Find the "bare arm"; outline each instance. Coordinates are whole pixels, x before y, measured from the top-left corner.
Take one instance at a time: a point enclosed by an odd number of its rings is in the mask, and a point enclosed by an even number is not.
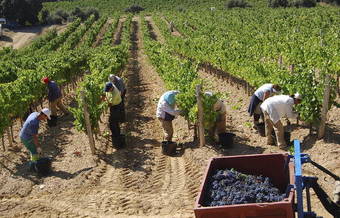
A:
[[[262,101],[265,101],[269,96],[270,98],[270,93],[268,90],[266,93],[265,91]]]
[[[36,146],[36,148],[40,147],[38,136],[39,135],[35,134],[33,136],[33,141]]]

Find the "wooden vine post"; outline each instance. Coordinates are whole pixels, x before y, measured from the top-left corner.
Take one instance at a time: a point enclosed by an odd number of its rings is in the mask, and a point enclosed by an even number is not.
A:
[[[2,137],[2,143],[3,151],[7,150],[5,148],[4,136],[2,134],[1,139]]]
[[[8,127],[6,131],[7,131],[8,140],[10,148],[11,147],[13,147],[12,135],[11,134],[10,127]]]
[[[85,122],[87,133],[87,134],[89,141],[91,151],[92,155],[95,155],[95,143],[91,126],[90,117],[88,110],[87,104],[86,102],[85,95],[84,91],[81,91],[81,95],[83,106]]]
[[[203,123],[203,108],[201,96],[201,85],[197,85],[196,88],[196,94],[198,109],[198,123],[199,137],[200,147],[204,146],[205,144],[204,130]]]
[[[331,75],[327,74],[325,80],[325,85],[324,96],[322,109],[321,114],[321,121],[320,126],[318,132],[318,138],[320,139],[324,137],[325,131],[325,127],[327,116],[328,108],[329,104],[330,92],[330,76]]]

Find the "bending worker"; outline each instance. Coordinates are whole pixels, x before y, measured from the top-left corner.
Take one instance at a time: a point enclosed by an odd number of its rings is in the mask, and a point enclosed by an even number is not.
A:
[[[217,99],[216,103],[214,103],[212,110],[217,113],[216,115],[216,119],[214,123],[210,125],[209,132],[209,137],[215,140],[215,134],[220,135],[218,134],[225,133],[226,131],[226,107],[222,99]],[[205,95],[209,96],[213,96],[212,92],[205,92]]]
[[[69,114],[68,113],[68,111],[65,107],[62,102],[62,95],[61,91],[56,82],[51,80],[47,77],[45,77],[41,80],[47,85],[48,89],[48,96],[49,106],[51,110],[51,117],[52,119],[56,119],[57,115],[57,107],[61,110],[62,110],[65,115]]]
[[[122,99],[121,94],[117,87],[110,82],[107,82],[104,89],[105,93],[105,99],[107,102],[110,109],[109,122],[109,127],[111,131],[112,143],[113,146],[116,146],[116,148],[121,148],[125,146],[124,140],[121,135],[120,127],[120,123],[122,122],[124,118],[124,114],[122,114]]]
[[[248,109],[248,113],[254,118],[254,127],[255,129],[258,123],[259,125],[259,120],[262,114],[260,107],[261,103],[265,101],[266,99],[270,97],[275,93],[279,92],[281,89],[279,85],[275,84],[264,84],[256,90],[254,94],[252,95]]]
[[[170,142],[172,141],[173,135],[173,127],[172,120],[173,120],[179,115],[180,115],[181,111],[175,109],[176,101],[176,96],[179,92],[180,91],[171,90],[173,91],[168,91],[163,94],[160,98],[158,103],[157,108],[156,116],[159,120],[163,129],[164,135],[164,140]]]
[[[121,95],[122,101],[120,105],[120,109],[121,111],[120,113],[122,117],[120,118],[121,122],[125,122],[125,102],[126,88],[123,80],[119,77],[114,75],[115,74],[110,74],[108,80],[109,78],[109,82],[110,82],[119,90]]]
[[[29,151],[31,156],[31,161],[36,161],[39,159],[39,155],[37,154],[41,153],[41,146],[39,142],[38,136],[38,132],[40,121],[44,120],[51,119],[51,112],[49,109],[45,108],[39,113],[40,112],[34,112],[30,114],[24,123],[22,128],[21,128],[19,136],[20,136],[21,141],[24,145]]]
[[[298,114],[293,111],[293,106],[302,102],[301,94],[297,93],[294,95],[289,96],[287,95],[279,95],[271,97],[267,99],[262,103],[261,108],[264,114],[265,128],[265,132],[267,139],[267,144],[271,145],[275,144],[272,137],[273,127],[275,128],[278,147],[282,149],[286,147],[287,145],[284,138],[284,128],[282,123],[280,119],[284,117],[289,118],[297,118]]]

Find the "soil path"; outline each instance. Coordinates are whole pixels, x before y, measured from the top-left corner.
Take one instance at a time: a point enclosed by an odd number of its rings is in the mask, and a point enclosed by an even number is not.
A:
[[[12,31],[11,31],[7,29],[3,30],[3,35],[1,38],[0,43],[0,47],[8,47],[12,46],[14,49],[18,49],[23,47],[29,44],[31,41],[47,32],[49,30],[53,28],[56,28],[58,33],[60,33],[66,29],[67,25],[51,25],[53,26],[43,27],[40,26],[36,27],[28,27],[19,29]]]

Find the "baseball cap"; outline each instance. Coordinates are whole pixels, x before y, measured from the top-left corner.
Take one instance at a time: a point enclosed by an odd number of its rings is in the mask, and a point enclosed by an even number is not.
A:
[[[110,74],[108,78],[109,80],[109,81],[113,82],[115,78],[115,75],[114,74]]]
[[[47,83],[50,81],[48,77],[43,77],[42,80],[42,82]]]
[[[302,100],[302,97],[298,92],[294,94],[294,98],[297,99]]]
[[[50,120],[51,119],[50,114],[51,116],[51,111],[47,108],[43,108],[41,112],[45,114],[48,118]]]
[[[109,91],[113,86],[114,85],[110,82],[107,82],[104,89],[105,92],[109,92]]]
[[[175,96],[180,92],[176,90],[172,90],[174,91],[169,91],[165,93],[164,98],[164,99],[168,104],[173,105],[174,105],[176,100],[175,101]]]

